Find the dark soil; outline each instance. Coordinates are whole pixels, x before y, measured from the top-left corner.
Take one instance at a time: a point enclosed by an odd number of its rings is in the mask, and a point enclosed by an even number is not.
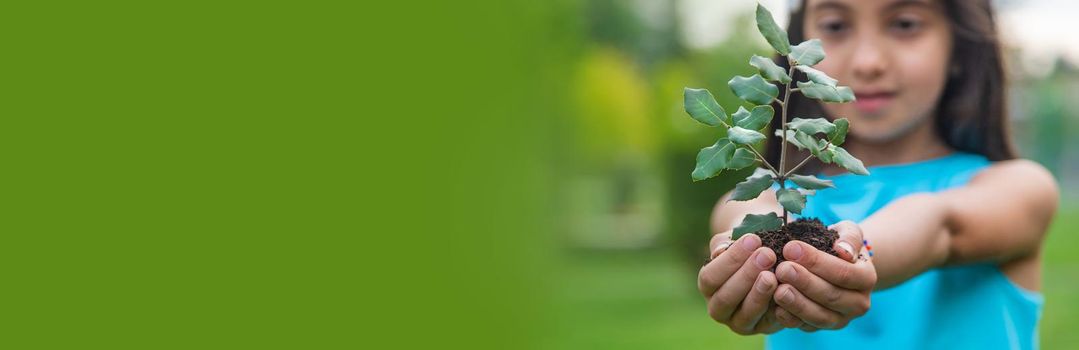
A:
[[[817,249],[838,257],[837,253],[833,248],[835,242],[838,238],[838,233],[824,226],[821,221],[815,218],[806,219],[801,218],[797,220],[789,223],[777,230],[767,231],[757,233],[761,239],[764,246],[771,248],[776,254],[777,258],[776,267],[779,262],[785,261],[782,252],[784,246],[791,240],[800,240],[813,246]]]

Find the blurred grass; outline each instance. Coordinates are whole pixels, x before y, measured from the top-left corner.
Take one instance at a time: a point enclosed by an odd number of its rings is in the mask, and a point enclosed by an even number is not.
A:
[[[1074,348],[1075,344],[1079,344],[1079,334],[1074,327],[1079,324],[1079,255],[1076,250],[1079,246],[1079,209],[1079,203],[1072,203],[1058,212],[1050,231],[1045,247],[1045,255],[1043,261],[1043,292],[1046,300],[1042,322],[1040,326],[1042,346],[1046,349],[1055,349]]]
[[[763,349],[763,336],[742,337],[730,332],[725,326],[714,323],[706,314],[704,301],[695,290],[696,273],[674,249],[655,249],[635,252],[592,252],[572,251],[567,253],[560,280],[564,284],[558,287],[558,329],[550,348],[595,349]],[[1073,326],[1079,324],[1079,256],[1074,252],[1079,245],[1079,207],[1072,205],[1060,211],[1050,229],[1044,260],[1043,291],[1047,299],[1040,329],[1042,346],[1046,349],[1069,348],[1079,343],[1079,332],[1075,332]]]
[[[673,250],[651,250],[644,252],[622,252],[586,253],[576,252],[567,258],[559,290],[559,315],[557,343],[550,347],[560,349],[722,349],[763,348],[763,336],[742,337],[713,322],[706,313],[704,300],[696,290],[696,275]]]

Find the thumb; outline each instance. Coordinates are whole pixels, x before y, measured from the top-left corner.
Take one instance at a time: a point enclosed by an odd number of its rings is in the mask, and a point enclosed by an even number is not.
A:
[[[828,227],[837,231],[839,236],[835,243],[834,247],[840,258],[854,263],[856,257],[860,253],[863,246],[863,233],[860,226],[850,221],[842,221]]]
[[[709,260],[716,258],[719,254],[726,250],[733,242],[731,238],[732,235],[732,231],[726,231],[714,235],[710,242],[710,250],[711,252]]]

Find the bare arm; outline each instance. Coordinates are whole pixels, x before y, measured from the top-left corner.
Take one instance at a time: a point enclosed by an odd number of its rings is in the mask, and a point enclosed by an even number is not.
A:
[[[1036,254],[1057,206],[1059,194],[1054,179],[1045,169],[1033,162],[1022,160],[1014,160],[996,163],[973,178],[966,186],[934,194],[921,194],[904,197],[883,208],[860,224],[865,234],[876,250],[875,263],[878,275],[878,289],[893,286],[934,267],[975,262],[1004,263]]]

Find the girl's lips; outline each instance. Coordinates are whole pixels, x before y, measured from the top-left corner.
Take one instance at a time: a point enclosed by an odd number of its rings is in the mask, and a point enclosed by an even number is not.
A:
[[[894,100],[895,93],[856,93],[856,99],[854,103],[855,108],[861,112],[870,114],[878,112],[889,104]]]

